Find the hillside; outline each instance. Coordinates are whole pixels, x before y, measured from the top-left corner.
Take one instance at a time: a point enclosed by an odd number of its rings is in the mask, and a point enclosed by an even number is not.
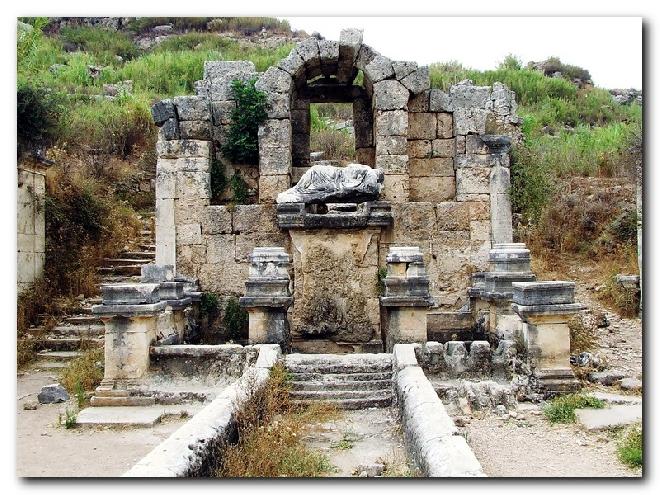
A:
[[[305,32],[292,32],[287,22],[269,18],[101,18],[20,19],[18,43],[18,153],[21,160],[46,159],[51,165],[48,172],[48,279],[58,281],[42,289],[55,296],[91,295],[95,290],[94,262],[120,248],[132,233],[126,227],[135,213],[153,208],[153,195],[139,189],[139,182],[154,176],[156,130],[149,111],[152,102],[166,97],[194,93],[194,81],[201,79],[204,60],[251,60],[261,72],[287,54],[295,41],[307,36]],[[443,88],[466,78],[483,85],[501,81],[516,92],[522,124],[522,137],[515,147],[512,167],[514,220],[518,238],[527,242],[533,250],[540,274],[551,271],[589,281],[608,304],[622,306],[612,279],[615,273],[636,273],[635,161],[641,158],[642,105],[625,98],[615,98],[605,89],[592,87],[586,69],[562,65],[558,59],[547,59],[553,63],[527,65],[512,55],[490,71],[475,71],[452,62],[431,65],[432,86]],[[353,157],[349,138],[336,122],[352,118],[349,111],[326,106],[312,109],[312,145],[336,159]],[[25,313],[25,318],[45,310],[42,302]],[[71,217],[68,212],[82,209],[86,214]]]

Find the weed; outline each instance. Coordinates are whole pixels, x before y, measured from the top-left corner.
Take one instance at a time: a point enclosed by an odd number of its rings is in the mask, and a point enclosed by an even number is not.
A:
[[[230,186],[232,191],[233,199],[234,204],[246,204],[248,197],[248,188],[247,184],[240,174],[236,173],[230,178]]]
[[[262,389],[254,393],[239,410],[236,416],[238,444],[226,446],[219,454],[221,459],[216,475],[222,477],[316,477],[333,470],[327,456],[310,450],[301,443],[300,434],[305,424],[315,421],[321,421],[336,414],[336,410],[318,403],[306,408],[295,408],[289,400],[288,373],[282,364],[273,367],[268,381]]]
[[[592,326],[587,326],[579,315],[571,319],[568,324],[570,332],[570,350],[571,354],[579,354],[593,349],[597,343],[597,338],[596,329]]]
[[[75,382],[74,391],[74,395],[77,401],[78,408],[81,409],[83,408],[87,400],[86,392],[80,380]]]
[[[574,423],[576,420],[575,409],[588,408],[593,408],[600,409],[605,407],[605,403],[601,400],[593,397],[579,394],[569,394],[552,399],[544,408],[543,411],[547,419],[552,423]]]
[[[58,424],[63,426],[67,429],[71,429],[75,427],[77,420],[77,415],[75,411],[66,408],[64,416],[61,414],[58,415]]]
[[[618,457],[623,463],[632,468],[642,467],[643,463],[643,440],[642,425],[640,424],[634,426],[624,433],[617,449]]]
[[[92,390],[99,385],[103,377],[103,369],[104,353],[103,349],[98,348],[84,352],[81,356],[72,360],[63,371],[60,377],[60,382],[67,390],[73,392],[78,399],[78,392],[82,391],[84,397],[84,391]]]
[[[238,339],[247,333],[248,325],[248,314],[246,310],[241,307],[237,298],[235,297],[230,297],[226,303],[223,321],[227,331],[228,337],[233,340]]]
[[[219,306],[218,297],[215,293],[209,292],[204,292],[201,297],[200,304],[200,313],[204,316],[214,315],[217,314]]]
[[[124,60],[132,59],[138,55],[138,49],[129,36],[122,32],[90,27],[67,27],[60,30],[60,37],[78,50],[84,51],[93,54],[102,64],[112,64],[120,61],[115,57],[120,57]]]
[[[385,295],[385,283],[384,281],[387,276],[387,267],[379,267],[376,276],[376,282],[377,292],[379,296]]]
[[[258,132],[259,126],[266,118],[266,94],[255,89],[256,78],[246,82],[236,80],[232,82],[232,93],[237,103],[236,108],[232,111],[231,120],[227,134],[227,142],[222,148],[223,155],[234,163],[241,164],[257,164],[259,159],[258,150]]]
[[[354,433],[344,433],[342,439],[338,442],[331,445],[332,448],[339,450],[348,450],[352,449],[356,441]]]

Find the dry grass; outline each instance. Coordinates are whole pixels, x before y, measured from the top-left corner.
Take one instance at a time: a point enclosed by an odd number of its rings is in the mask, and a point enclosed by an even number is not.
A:
[[[308,407],[296,407],[289,400],[288,373],[282,365],[276,365],[272,370],[268,383],[262,390],[254,394],[243,406],[236,417],[238,436],[238,444],[226,446],[220,454],[221,460],[216,475],[222,477],[317,477],[332,470],[332,466],[325,455],[310,450],[301,442],[300,435],[306,424],[327,420],[335,416],[337,412],[334,408],[321,404],[314,404]]]
[[[585,323],[579,315],[574,317],[570,320],[568,325],[570,330],[570,350],[571,354],[579,354],[591,350],[598,345],[597,339],[596,328]]]
[[[323,151],[323,159],[330,160],[338,160],[344,162],[348,162],[354,160],[355,156],[355,146],[353,137],[346,131],[327,128],[317,131],[313,131],[310,136],[310,149],[313,151]]]
[[[78,393],[79,390],[86,391],[90,391],[100,384],[103,377],[104,351],[101,347],[86,351],[80,356],[71,361],[61,374],[60,379],[60,383],[71,393]]]

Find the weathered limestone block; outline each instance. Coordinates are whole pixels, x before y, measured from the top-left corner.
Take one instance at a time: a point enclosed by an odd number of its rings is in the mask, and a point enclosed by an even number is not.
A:
[[[437,219],[436,227],[438,231],[469,231],[471,218],[470,211],[470,203],[461,203],[450,201],[448,202],[443,202],[435,204]]]
[[[345,167],[336,167],[324,165],[314,165],[308,170],[294,187],[278,195],[277,203],[305,203],[324,202],[334,200],[342,200],[361,201],[377,199],[383,187],[383,171],[359,164],[350,164]]]
[[[204,79],[207,83],[208,94],[211,101],[223,101],[234,100],[231,85],[234,80],[239,80],[246,82],[257,74],[254,64],[250,61],[206,61],[204,64]]]
[[[291,122],[289,119],[268,119],[259,126],[259,158],[260,174],[265,175],[275,175],[290,174],[292,165],[291,158],[292,147]]]
[[[456,142],[456,153],[457,155],[466,153],[466,136],[458,136],[458,134],[455,138]]]
[[[319,52],[322,73],[327,77],[335,75],[338,69],[339,53],[339,42],[330,40],[318,40]]]
[[[411,139],[435,139],[437,135],[437,119],[435,113],[409,113],[409,124],[408,137]]]
[[[193,121],[197,120],[204,121],[211,121],[211,114],[208,100],[205,98],[197,96],[179,96],[172,99],[172,101],[176,109],[177,116],[180,121]]]
[[[191,157],[210,158],[211,154],[211,149],[209,141],[189,140],[183,140],[161,141],[159,140],[156,145],[156,150],[159,158],[178,158]]]
[[[339,59],[337,73],[337,78],[340,83],[347,83],[353,80],[356,70],[354,66],[362,43],[363,35],[362,30],[356,29],[342,29],[339,41]]]
[[[249,258],[254,249],[271,246],[273,244],[284,245],[285,247],[288,243],[288,237],[284,232],[278,231],[279,232],[243,234],[236,235],[235,246],[235,261],[241,263],[249,262]]]
[[[366,147],[364,148],[356,148],[356,161],[359,163],[372,166],[376,166],[375,147]]]
[[[456,194],[456,185],[454,175],[443,177],[439,176],[431,177],[410,177],[410,201],[422,201],[441,202],[453,199]]]
[[[408,134],[409,120],[408,112],[401,110],[396,110],[392,111],[376,111],[376,135],[385,136],[393,136],[391,135],[405,136]]]
[[[453,158],[415,158],[410,160],[410,164],[409,168],[411,177],[433,177],[437,176],[442,177],[454,177]]]
[[[286,93],[267,92],[266,95],[266,112],[269,119],[287,119],[290,115],[290,95]]]
[[[200,140],[205,140],[210,141],[212,138],[212,128],[209,121],[192,120],[190,121],[182,121],[178,123],[179,131],[179,135],[181,139]]]
[[[156,264],[161,265],[176,265],[175,213],[174,198],[161,199],[157,197],[155,202],[156,216],[156,231],[155,235],[156,247]]]
[[[362,44],[359,50],[356,60],[355,64],[357,68],[364,71],[366,67],[379,53],[368,45]]]
[[[426,90],[417,95],[411,96],[409,101],[408,108],[409,112],[416,112],[414,113],[423,112],[430,112],[430,90]]]
[[[383,187],[381,195],[381,200],[393,202],[406,202],[409,200],[410,192],[410,180],[407,174],[385,174],[383,182]]]
[[[236,205],[233,214],[233,232],[237,234],[252,233],[273,233],[279,231],[277,224],[277,211],[275,205]]]
[[[408,140],[408,155],[412,158],[430,158],[432,151],[432,140]]]
[[[436,139],[432,141],[432,156],[435,157],[449,158],[453,158],[456,153],[455,139]]]
[[[409,169],[409,162],[408,155],[404,154],[393,155],[383,154],[377,154],[375,166],[382,170],[386,175],[397,174],[407,174]],[[379,140],[384,138],[378,137]],[[378,147],[377,150],[382,152]],[[402,135],[401,138],[406,139]]]
[[[485,109],[490,99],[491,88],[488,86],[476,86],[469,80],[464,80],[450,87],[449,93],[454,111],[463,108],[480,108]]]
[[[409,91],[402,84],[395,80],[384,80],[374,84],[373,89],[374,93],[373,95],[374,107],[378,110],[392,110],[407,109],[407,105],[409,97]]]
[[[396,244],[411,244],[415,241],[420,240],[429,240],[436,225],[436,217],[434,204],[429,202],[418,202],[416,203],[398,203],[392,205],[394,220],[392,228],[384,231],[381,237],[381,243]]]
[[[236,236],[231,234],[218,234],[214,235],[209,235],[204,237],[207,246],[206,253],[206,261],[211,264],[218,263],[216,264],[232,263],[235,258],[235,244]]]
[[[430,83],[429,70],[427,66],[417,68],[408,75],[401,79],[401,82],[414,96],[430,89]]]
[[[367,64],[364,70],[365,77],[369,79],[372,83],[376,83],[394,76],[394,70],[392,66],[392,61],[388,58],[381,55],[377,55]]]
[[[295,229],[289,231],[293,247],[295,282],[293,317],[293,334],[308,337],[313,336],[327,338],[336,342],[367,342],[379,334],[378,306],[369,303],[369,299],[377,299],[377,288],[375,282],[378,259],[378,234],[380,229],[369,228],[350,230],[324,229],[312,231]]]
[[[418,68],[418,64],[416,62],[408,61],[393,61],[392,66],[394,70],[395,78],[400,81],[407,76],[413,72]]]
[[[292,79],[289,73],[275,66],[271,66],[258,78],[255,84],[255,89],[267,93],[289,93],[291,90]]]
[[[172,102],[169,98],[155,102],[151,108],[151,112],[154,123],[158,126],[162,125],[169,120],[172,119],[176,120],[177,118],[176,111]]]
[[[429,99],[429,108],[431,112],[452,112],[454,111],[449,94],[442,91],[438,89],[431,89]]]
[[[446,139],[450,138],[454,136],[454,127],[453,129],[454,118],[452,114],[446,113],[437,113],[437,137],[441,139]]]
[[[456,173],[456,192],[459,194],[490,194],[490,169],[484,168],[457,168]]]
[[[223,234],[232,232],[232,213],[227,206],[221,205],[210,205],[204,209],[204,213],[201,216],[202,222],[201,227],[203,235],[210,234]]]
[[[512,210],[510,198],[510,169],[500,166],[494,166],[490,172],[490,204],[491,220],[493,235],[493,241],[497,243],[509,243],[513,241]]]
[[[355,132],[355,148],[361,148],[369,147],[373,146],[373,113],[370,102],[365,98],[358,98],[353,101],[353,125]],[[307,133],[306,138],[308,139]]]
[[[176,197],[184,201],[207,200],[211,197],[210,174],[201,172],[193,172],[181,171],[176,174]]]
[[[275,203],[278,195],[289,188],[291,183],[291,176],[288,174],[282,174],[278,175],[259,175],[259,199],[260,203]]]
[[[453,114],[454,122],[454,131],[456,135],[481,134],[486,134],[486,124],[489,111],[477,108],[456,108]]]
[[[196,223],[194,224],[181,224],[177,225],[176,233],[176,237],[177,245],[183,245],[202,244],[201,224]]]
[[[376,136],[376,151],[378,155],[406,155],[407,149],[407,140],[405,136]]]

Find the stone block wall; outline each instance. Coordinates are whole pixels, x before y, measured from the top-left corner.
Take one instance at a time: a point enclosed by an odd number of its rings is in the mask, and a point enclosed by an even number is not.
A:
[[[44,206],[45,194],[45,178],[44,171],[39,168],[22,165],[18,168],[17,208],[17,288],[19,293],[25,290],[35,281],[42,276],[45,260],[45,210]]]

